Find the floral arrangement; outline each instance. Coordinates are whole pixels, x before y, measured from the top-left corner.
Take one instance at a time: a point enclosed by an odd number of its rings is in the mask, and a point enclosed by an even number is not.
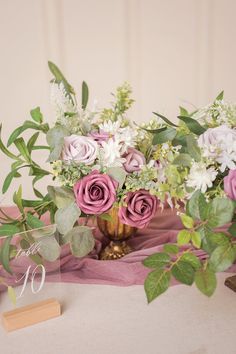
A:
[[[127,117],[126,113],[133,103],[130,86],[126,83],[116,89],[110,108],[100,109],[94,106],[91,110],[87,108],[89,93],[87,84],[83,81],[81,103],[78,104],[75,92],[56,65],[49,61],[49,67],[54,77],[51,83],[51,100],[55,110],[55,124],[51,127],[45,122],[39,107],[30,111],[32,120],[27,120],[11,134],[6,145],[0,138],[0,150],[13,160],[12,167],[3,184],[2,192],[6,193],[13,179],[20,177],[21,169],[28,169],[32,180],[33,191],[37,200],[27,200],[23,198],[21,186],[14,194],[13,201],[19,209],[19,217],[15,221],[2,210],[0,232],[0,236],[9,236],[2,245],[2,257],[1,262],[5,270],[9,271],[9,262],[14,255],[9,249],[9,240],[12,235],[29,230],[45,227],[41,217],[46,213],[50,213],[51,224],[57,224],[57,236],[54,241],[47,245],[47,252],[42,255],[44,259],[49,260],[57,259],[60,255],[59,246],[69,243],[72,254],[76,257],[84,257],[94,249],[95,243],[93,235],[93,228],[88,225],[88,218],[98,217],[107,220],[112,217],[107,213],[113,206],[119,207],[119,218],[123,223],[140,228],[146,227],[157,211],[158,199],[154,192],[157,174],[153,157],[155,150],[152,145],[152,135],[132,123]],[[46,150],[50,168],[46,170],[40,166],[34,159],[35,150]],[[46,196],[36,188],[36,183],[46,176],[51,176],[56,185],[48,185]],[[23,137],[26,130],[34,130],[35,132],[28,141]],[[47,138],[45,145],[38,145],[39,133]],[[155,122],[149,123],[155,126]]]
[[[166,203],[177,210],[184,228],[177,234],[177,243],[164,245],[162,252],[150,256],[143,261],[144,265],[152,270],[145,280],[145,288],[149,303],[168,289],[172,277],[188,286],[195,283],[198,289],[207,296],[211,296],[216,288],[216,273],[228,269],[236,259],[235,239],[236,235],[235,211],[236,189],[236,105],[225,103],[222,92],[211,105],[191,113],[181,106],[178,126],[157,112],[150,122],[139,126],[127,119],[127,112],[133,103],[130,86],[126,83],[116,90],[110,108],[100,109],[96,107],[87,109],[89,94],[87,83],[83,82],[81,104],[77,103],[75,91],[55,64],[49,61],[49,67],[54,77],[51,83],[51,98],[56,112],[55,125],[51,127],[45,122],[39,106],[30,112],[32,120],[27,120],[11,134],[6,145],[0,140],[0,150],[13,160],[11,171],[4,181],[2,191],[6,193],[13,179],[20,177],[21,168],[27,168],[33,179],[32,184],[37,200],[27,200],[22,197],[22,187],[14,193],[13,200],[19,210],[19,217],[15,221],[2,210],[0,236],[9,236],[2,245],[1,262],[4,268],[9,272],[9,263],[14,254],[9,247],[9,238],[16,233],[45,226],[41,218],[45,213],[50,213],[51,223],[57,225],[57,237],[48,246],[43,258],[58,259],[60,246],[68,243],[74,256],[83,257],[92,251],[95,243],[91,229],[88,225],[88,219],[98,216],[106,220],[110,218],[108,211],[114,206],[119,207],[119,217],[122,223],[141,228],[146,227],[156,213],[158,208],[162,209]],[[33,156],[35,150],[46,150],[49,154],[48,161],[51,169],[46,170],[36,163]],[[51,176],[57,185],[49,185],[45,196],[34,185],[45,176]],[[22,134],[29,129],[36,131],[27,142]],[[46,136],[47,145],[37,145],[39,134]],[[200,259],[195,255],[198,249],[205,251],[205,256]],[[10,150],[13,144],[17,152]],[[218,228],[224,226],[224,230]]]
[[[164,245],[163,252],[152,255],[145,259],[144,265],[152,269],[145,281],[145,286],[148,302],[150,302],[168,289],[172,277],[183,284],[190,285],[194,283],[203,294],[210,296],[214,293],[217,283],[216,272],[226,271],[234,262],[236,258],[236,225],[235,221],[236,191],[236,105],[227,103],[223,99],[224,92],[221,92],[213,103],[204,108],[190,113],[180,106],[179,125],[173,124],[169,119],[159,114],[155,113],[161,120],[159,127],[154,133],[153,143],[158,148],[156,157],[161,167],[162,180],[158,179],[156,186],[157,190],[167,194],[169,198],[169,203],[176,207],[184,228],[177,234],[177,243]],[[196,256],[196,250],[205,250],[205,256],[200,258]]]

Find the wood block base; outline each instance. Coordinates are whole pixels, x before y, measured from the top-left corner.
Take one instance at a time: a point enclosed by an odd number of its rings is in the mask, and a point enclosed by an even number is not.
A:
[[[4,328],[8,331],[12,331],[41,322],[61,315],[61,306],[59,302],[55,299],[53,298],[42,301],[23,307],[10,311],[6,312],[2,314],[2,319]]]
[[[225,283],[225,285],[235,292],[236,292],[236,275],[226,278]]]

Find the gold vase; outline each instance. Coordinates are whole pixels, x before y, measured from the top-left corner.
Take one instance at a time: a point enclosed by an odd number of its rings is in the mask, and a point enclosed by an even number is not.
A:
[[[118,214],[118,207],[113,207],[106,213],[111,216],[111,220],[105,220],[99,217],[97,219],[97,224],[99,229],[105,237],[109,238],[111,241],[107,247],[101,252],[100,257],[101,260],[114,260],[119,259],[132,251],[131,247],[127,245],[126,240],[135,234],[137,230],[137,228],[121,223]]]

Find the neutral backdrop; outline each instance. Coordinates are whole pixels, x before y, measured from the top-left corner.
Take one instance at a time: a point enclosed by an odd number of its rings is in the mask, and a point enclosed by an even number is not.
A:
[[[136,121],[151,119],[152,111],[158,110],[174,120],[180,104],[192,107],[208,104],[223,88],[229,101],[235,100],[236,31],[235,22],[236,0],[73,0],[0,0],[0,120],[3,124],[2,138],[6,141],[11,130],[27,119],[31,108],[40,106],[49,122],[54,122],[54,115],[50,108],[49,91],[49,81],[51,77],[47,65],[48,58],[57,63],[79,94],[82,80],[86,80],[89,85],[91,93],[91,102],[96,98],[102,107],[110,102],[110,92],[125,80],[129,81],[133,87],[136,103],[129,116]],[[9,170],[9,161],[1,153],[0,184]],[[28,197],[32,197],[29,178],[25,177],[23,183],[24,194]],[[0,203],[11,204],[12,191],[16,188],[17,182],[5,197],[0,196]],[[40,154],[39,161],[45,161],[47,155]],[[45,183],[40,183],[43,188]]]

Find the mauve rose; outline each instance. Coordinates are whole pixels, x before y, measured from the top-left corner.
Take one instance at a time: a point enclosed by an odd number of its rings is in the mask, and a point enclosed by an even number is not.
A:
[[[91,132],[90,135],[92,138],[100,144],[102,144],[100,143],[104,141],[108,141],[108,140],[110,136],[109,133],[102,131],[97,132],[95,131],[96,132]]]
[[[71,135],[72,136],[65,137],[64,140],[64,144],[61,155],[61,159],[67,162],[74,161],[77,163],[83,163],[87,165],[89,165],[93,163],[97,156],[98,146],[97,142],[95,141],[90,137],[83,136]]]
[[[98,215],[108,211],[116,200],[116,190],[118,186],[118,182],[112,179],[109,175],[99,173],[96,169],[88,175],[84,177],[75,184],[74,189],[77,204],[82,211],[86,214]]]
[[[123,155],[123,156],[126,160],[126,161],[123,166],[124,166],[125,170],[129,173],[140,170],[142,165],[144,165],[146,162],[145,158],[143,154],[137,150],[133,148],[129,148],[126,154]]]
[[[230,170],[228,175],[225,177],[224,178],[224,190],[228,197],[233,200],[236,200],[236,170]]]
[[[149,192],[143,189],[135,192],[128,192],[126,196],[125,201],[126,206],[122,206],[119,210],[119,217],[122,223],[127,224],[134,227],[141,228],[146,227],[154,216],[157,210],[158,204],[157,198],[149,193]]]

